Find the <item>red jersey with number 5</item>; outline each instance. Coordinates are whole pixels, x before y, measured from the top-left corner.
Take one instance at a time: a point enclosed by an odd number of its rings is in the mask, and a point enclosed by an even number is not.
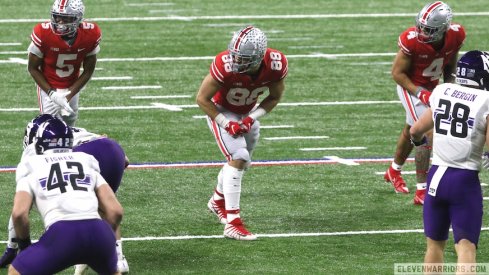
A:
[[[285,55],[279,51],[274,49],[268,48],[263,59],[259,73],[253,77],[245,73],[233,73],[231,69],[229,50],[227,50],[218,54],[211,65],[210,70],[211,76],[222,86],[213,97],[213,102],[222,106],[232,112],[239,114],[246,114],[252,110],[256,103],[259,96],[263,94],[271,83],[276,82],[286,77],[288,70],[288,64]]]
[[[401,50],[407,55],[411,57],[411,70],[409,76],[412,82],[417,86],[422,86],[431,91],[438,83],[443,73],[443,69],[458,52],[462,45],[465,39],[465,32],[463,26],[456,24],[452,24],[445,35],[443,48],[437,52],[430,44],[419,42],[416,37],[416,28],[414,27],[409,28],[399,36],[398,45]]]
[[[74,42],[71,46],[64,40],[60,36],[53,33],[50,22],[46,22],[35,25],[31,37],[32,42],[39,48],[43,55],[43,63],[41,69],[48,83],[54,88],[69,88],[74,81],[78,78],[81,65],[86,56],[99,46],[101,38],[101,29],[94,23],[82,22],[78,28],[76,38]]]

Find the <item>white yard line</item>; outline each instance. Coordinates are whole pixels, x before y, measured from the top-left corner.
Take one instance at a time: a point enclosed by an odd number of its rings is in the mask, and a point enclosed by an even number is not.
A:
[[[301,148],[298,150],[305,151],[320,151],[337,150],[365,150],[368,148],[366,147],[326,147],[324,148]]]
[[[129,98],[134,99],[160,99],[177,98],[190,98],[193,96],[189,95],[168,95],[166,96],[132,96]]]
[[[420,234],[424,232],[423,229],[398,229],[394,230],[381,230],[359,231],[349,231],[327,232],[315,232],[307,233],[309,232],[301,233],[287,233],[265,234],[255,234],[261,238],[281,238],[304,237],[324,237],[347,236],[375,235],[400,234]],[[157,236],[135,237],[123,237],[121,241],[150,241],[173,240],[184,240],[207,239],[221,239],[225,237],[221,234],[222,235],[192,235],[170,236]],[[483,227],[480,231],[488,231],[489,229],[488,227]],[[0,241],[0,243],[6,244],[8,241]],[[37,240],[33,240],[33,242],[37,242]]]
[[[122,76],[120,77],[92,77],[91,80],[131,80],[134,78],[130,76]]]
[[[105,90],[129,90],[146,89],[160,89],[163,87],[159,85],[148,86],[144,86],[144,85],[142,86],[113,86],[103,87],[100,89]]]
[[[285,103],[280,103],[277,105],[284,106],[325,106],[348,105],[360,105],[371,104],[364,101],[351,101],[349,102],[307,102]],[[139,105],[135,106],[116,106],[106,107],[102,106],[98,107],[80,107],[79,110],[121,110],[144,109],[157,109],[158,107],[151,105]],[[38,108],[0,108],[0,112],[17,112],[34,111],[38,111]],[[198,108],[198,105],[194,104],[190,104],[186,105],[167,105],[172,107],[181,109],[190,108]],[[375,105],[376,104],[399,104],[401,101],[376,101]]]
[[[284,137],[267,137],[263,139],[268,140],[289,140],[306,139],[327,139],[330,137],[328,136],[286,136]]]
[[[343,18],[379,18],[402,17],[407,17],[412,18],[417,15],[414,13],[375,13],[373,14],[361,13],[359,14],[301,14],[279,15],[231,15],[221,16],[217,15],[195,16],[175,16],[153,17],[130,17],[108,18],[88,18],[89,21],[102,22],[113,22],[136,21],[181,21],[204,20],[231,20],[254,19],[252,20],[261,19],[282,19],[286,20],[291,19],[320,19]],[[0,23],[18,23],[41,22],[47,21],[49,18],[31,19],[25,19],[0,19]],[[457,17],[468,16],[472,17],[477,16],[488,16],[489,12],[462,12],[453,14]]]

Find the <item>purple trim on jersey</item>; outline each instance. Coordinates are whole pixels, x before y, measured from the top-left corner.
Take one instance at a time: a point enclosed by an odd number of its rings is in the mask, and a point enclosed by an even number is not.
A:
[[[121,146],[115,141],[109,138],[101,138],[82,144],[73,148],[73,152],[83,152],[92,155],[99,162],[100,172],[114,192],[118,190],[122,179],[125,167],[125,153]]]
[[[117,257],[115,247],[115,236],[113,231],[107,222],[99,219],[92,219],[90,220],[68,221],[59,221],[50,226],[48,230],[42,235],[38,242],[33,244],[19,254],[12,263],[16,270],[23,274],[54,274],[63,270],[76,264],[87,264],[95,271],[99,274],[112,274],[116,272],[117,268]]]
[[[481,231],[483,210],[483,200],[478,171],[454,168],[449,167],[443,175],[437,188],[436,197],[431,196],[427,192],[423,207],[423,218],[425,235],[430,238],[437,241],[447,240],[450,224],[452,225],[455,244],[462,239],[466,239],[477,245]],[[438,165],[433,165],[428,174],[428,183],[427,190],[429,190],[433,176],[438,169]]]

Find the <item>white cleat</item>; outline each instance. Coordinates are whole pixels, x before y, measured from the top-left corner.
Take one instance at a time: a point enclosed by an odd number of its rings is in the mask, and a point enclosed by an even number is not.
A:
[[[74,275],[82,275],[87,274],[87,273],[89,269],[88,265],[84,264],[77,264],[79,265],[75,265],[75,270]]]
[[[237,240],[252,241],[257,239],[257,236],[246,230],[240,218],[236,218],[229,223],[225,225],[224,234],[225,237],[228,238],[236,239]]]
[[[119,273],[120,271],[122,274],[126,274],[129,273],[129,267],[126,259],[125,256],[122,256],[122,258],[118,260],[117,265]]]

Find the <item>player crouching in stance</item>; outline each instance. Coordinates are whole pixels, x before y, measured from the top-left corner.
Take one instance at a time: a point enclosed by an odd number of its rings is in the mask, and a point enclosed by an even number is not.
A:
[[[123,209],[111,189],[99,172],[99,165],[93,156],[79,152],[72,152],[73,136],[72,129],[59,119],[55,118],[42,123],[39,127],[34,140],[36,155],[23,158],[17,167],[16,174],[17,185],[12,212],[12,217],[20,252],[10,266],[8,274],[53,274],[79,263],[86,263],[97,272],[103,274],[120,274],[117,270],[117,261],[114,230],[122,221]],[[35,244],[31,244],[29,228],[29,211],[34,203],[43,220],[46,231]],[[99,208],[104,214],[105,220],[100,219]]]
[[[110,186],[114,193],[116,193],[120,185],[124,173],[124,169],[128,166],[129,162],[122,147],[114,140],[104,136],[99,135],[89,132],[82,128],[78,128],[72,127],[74,138],[72,152],[82,152],[93,156],[98,162],[100,169],[100,173]],[[35,145],[33,143],[37,130],[41,124],[55,118],[49,114],[41,114],[36,117],[27,124],[24,135],[22,159],[28,156],[36,155]],[[18,251],[18,246],[15,240],[17,237],[13,225],[12,219],[10,217],[8,229],[8,241],[6,250],[0,260],[0,268],[4,268],[14,260]],[[116,229],[116,249],[118,261],[118,270],[124,274],[129,272],[128,263],[122,251],[122,245],[120,228],[120,224]],[[89,266],[81,264],[75,266],[75,274],[82,274]]]
[[[457,64],[456,75],[456,84],[441,84],[434,89],[429,101],[431,106],[410,129],[411,139],[416,146],[422,145],[425,140],[424,134],[429,130],[433,130],[433,153],[432,166],[429,170],[427,192],[424,203],[423,210],[424,231],[426,236],[427,246],[425,257],[425,265],[439,269],[444,261],[444,250],[448,237],[450,225],[453,229],[454,241],[458,259],[457,264],[461,269],[474,270],[476,259],[476,250],[481,230],[483,210],[483,198],[478,174],[481,167],[482,155],[484,145],[489,146],[489,54],[481,51],[470,51],[461,57]]]
[[[241,240],[254,240],[258,237],[245,229],[240,216],[240,200],[242,177],[251,160],[252,153],[258,141],[260,126],[258,119],[271,111],[279,102],[285,89],[284,79],[288,73],[287,58],[279,51],[267,47],[267,38],[261,30],[252,26],[248,26],[235,33],[230,42],[227,50],[218,54],[211,65],[210,72],[203,81],[197,95],[197,103],[208,117],[208,125],[220,149],[227,161],[219,173],[217,185],[207,207],[218,217],[220,222],[225,225],[224,232],[225,237]],[[267,91],[269,95],[256,107],[258,97]]]

